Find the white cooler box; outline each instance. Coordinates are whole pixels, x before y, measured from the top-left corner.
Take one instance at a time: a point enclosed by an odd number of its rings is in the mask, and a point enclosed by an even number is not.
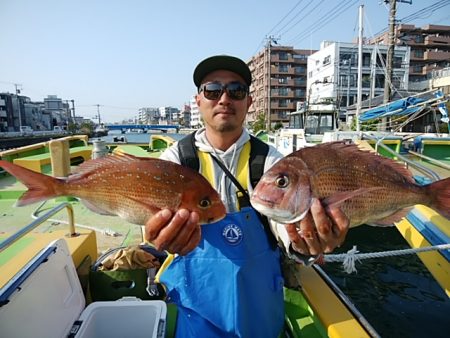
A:
[[[117,301],[92,303],[85,308],[85,300],[77,274],[65,240],[61,239],[52,243],[41,252],[6,285],[0,291],[0,338],[59,338],[63,337],[78,338],[122,338],[126,337],[141,338],[147,338],[164,337],[167,311],[166,305],[162,300],[144,301],[134,298],[125,298]]]

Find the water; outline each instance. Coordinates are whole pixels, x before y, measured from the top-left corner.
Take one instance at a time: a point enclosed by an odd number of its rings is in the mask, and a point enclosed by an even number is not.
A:
[[[360,311],[382,337],[406,337],[410,338],[429,337],[448,337],[450,326],[448,315],[450,311],[450,301],[446,294],[424,266],[418,257],[414,255],[368,259],[356,263],[357,273],[349,274],[344,272],[340,263],[329,263],[323,267],[333,280],[352,301]],[[339,252],[346,252],[356,245],[359,251],[365,253],[370,252],[405,249],[410,247],[396,228],[379,228],[367,226],[360,226],[349,231],[344,245],[340,248]]]
[[[120,131],[110,131],[107,136],[102,137],[98,138],[92,138],[95,139],[100,139],[108,143],[113,143],[113,137],[125,137],[128,143],[141,143],[145,144],[149,143],[151,135],[162,135],[171,137],[176,140],[179,140],[187,134],[167,133],[140,133],[134,132],[122,134]]]

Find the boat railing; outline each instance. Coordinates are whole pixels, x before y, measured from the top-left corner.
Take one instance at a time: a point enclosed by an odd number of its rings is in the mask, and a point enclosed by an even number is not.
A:
[[[32,222],[9,237],[0,243],[0,253],[25,235],[33,230],[47,220],[52,216],[57,213],[63,209],[67,209],[68,214],[69,232],[68,236],[73,237],[78,235],[75,230],[74,214],[72,205],[68,202],[65,202],[58,205],[47,212],[41,216],[37,218]]]
[[[403,162],[408,166],[410,166],[414,168],[423,174],[427,177],[434,181],[440,180],[440,176],[432,170],[420,164],[409,159],[393,150],[381,142],[383,140],[369,134],[365,133],[362,135],[366,138],[376,141],[375,150],[378,151],[378,147],[380,147],[391,154],[397,157],[397,159]]]
[[[408,153],[415,156],[430,162],[431,163],[439,167],[443,168],[447,170],[450,170],[450,165],[448,165],[438,160],[434,159],[430,157],[419,153],[411,150],[408,150]]]

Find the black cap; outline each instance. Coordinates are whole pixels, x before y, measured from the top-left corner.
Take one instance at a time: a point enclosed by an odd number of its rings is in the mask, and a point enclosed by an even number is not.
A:
[[[235,73],[241,76],[244,80],[247,85],[250,86],[252,81],[251,73],[249,68],[245,62],[240,59],[236,57],[225,55],[216,55],[203,60],[197,66],[194,71],[193,77],[195,85],[197,86],[197,89],[201,84],[202,80],[210,73],[217,70],[227,70]]]

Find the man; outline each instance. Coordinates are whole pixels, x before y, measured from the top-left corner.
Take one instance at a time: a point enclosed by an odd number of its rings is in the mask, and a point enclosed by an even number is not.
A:
[[[198,90],[196,101],[206,126],[195,133],[195,147],[198,154],[200,171],[220,194],[227,209],[227,216],[219,222],[198,226],[198,214],[182,209],[173,214],[168,210],[162,210],[149,220],[146,226],[146,236],[157,248],[174,254],[161,270],[160,281],[168,288],[168,300],[176,303],[178,308],[176,337],[277,337],[282,330],[284,317],[282,279],[280,267],[280,250],[269,242],[272,234],[259,215],[239,197],[239,184],[251,192],[252,188],[249,178],[249,133],[243,126],[248,109],[252,102],[249,92],[251,73],[245,62],[233,56],[219,55],[204,59],[194,70],[194,82]],[[344,240],[348,227],[348,220],[340,210],[331,210],[327,216],[319,201],[315,201],[308,216],[297,225],[272,225],[272,232],[291,254],[295,252],[309,256],[331,251]],[[161,155],[162,159],[181,163],[179,143],[174,145]],[[274,148],[270,148],[264,163],[264,172],[282,157]],[[232,182],[231,175],[239,182]]]

